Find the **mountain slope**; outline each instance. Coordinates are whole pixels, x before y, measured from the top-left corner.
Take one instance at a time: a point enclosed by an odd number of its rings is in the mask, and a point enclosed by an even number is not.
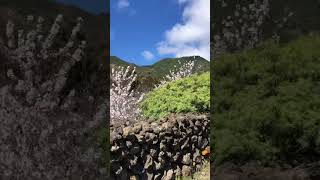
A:
[[[110,56],[110,64],[112,64],[118,66],[125,66],[123,67],[130,66],[135,66],[136,68],[136,65],[129,63],[121,59],[116,56]]]
[[[124,67],[128,66],[132,66],[136,67],[137,71],[137,73],[141,76],[149,76],[155,78],[161,78],[168,74],[169,74],[170,70],[173,70],[180,67],[185,62],[190,61],[194,61],[195,63],[195,72],[200,72],[209,71],[209,61],[208,61],[203,58],[199,56],[195,56],[176,58],[167,58],[160,60],[154,64],[153,65],[145,66],[140,66],[130,63],[127,62],[115,56],[111,56],[110,61],[111,65],[124,66]],[[180,60],[181,64],[178,64]]]
[[[195,72],[198,72],[209,71],[209,61],[208,61],[203,58],[199,56],[192,56],[188,57],[174,58],[169,58],[163,59],[152,65],[152,67],[154,71],[153,76],[159,77],[163,77],[164,75],[168,74],[171,69],[175,66],[178,68],[180,66],[178,62],[179,60],[182,64],[185,62],[190,61],[194,61],[195,63]]]

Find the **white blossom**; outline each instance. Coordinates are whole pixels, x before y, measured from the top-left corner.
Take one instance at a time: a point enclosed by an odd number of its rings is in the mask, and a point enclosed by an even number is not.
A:
[[[79,32],[79,26],[76,27],[71,36],[74,43],[75,49],[69,49],[63,53],[59,53],[61,48],[51,46],[55,41],[59,40],[57,35],[59,31],[62,20],[62,15],[59,15],[53,25],[49,32],[44,32],[43,19],[39,17],[37,22],[30,16],[26,17],[31,28],[23,28],[15,32],[13,22],[9,20],[6,26],[6,32],[3,44],[0,44],[1,52],[4,52],[4,62],[8,61],[8,67],[5,67],[5,74],[6,81],[0,85],[0,127],[0,135],[2,143],[0,145],[0,167],[1,177],[5,179],[72,179],[75,175],[81,179],[84,178],[81,172],[93,174],[99,173],[99,169],[97,157],[102,148],[91,150],[89,154],[81,150],[81,145],[77,141],[84,137],[84,133],[88,132],[93,125],[105,122],[106,116],[98,109],[85,116],[81,112],[77,112],[72,109],[76,100],[77,91],[72,88],[65,96],[62,91],[66,86],[66,82],[71,69],[77,62],[82,60],[87,42],[82,42],[78,45],[77,33]],[[95,114],[99,114],[101,118],[95,118]],[[47,63],[50,59],[54,63]],[[100,103],[98,103],[92,107],[99,106]],[[107,107],[102,105],[106,111]],[[17,36],[17,41],[13,38]]]
[[[233,51],[248,47],[251,48],[256,46],[262,39],[263,29],[263,25],[269,16],[270,10],[270,0],[254,0],[252,3],[244,5],[240,2],[235,2],[235,9],[233,14],[227,16],[221,20],[221,31],[216,35],[220,37],[220,39],[214,38],[213,51],[213,58],[217,57],[226,51]],[[281,21],[278,23],[274,20],[275,25],[274,27],[275,31],[279,31],[287,23],[289,19],[294,13],[290,12],[288,14],[280,18]],[[221,7],[224,8],[224,1],[220,2]]]
[[[110,100],[110,107],[111,123],[122,123],[128,121],[133,121],[137,120],[140,115],[141,111],[139,107],[139,102],[141,102],[143,98],[144,94],[143,93],[135,92],[133,89],[133,84],[136,80],[137,76],[135,73],[135,67],[132,69],[129,65],[125,70],[124,67],[113,67],[111,70],[111,77]]]
[[[46,49],[50,48],[53,43],[53,41],[57,35],[60,29],[60,23],[62,22],[63,18],[64,17],[60,14],[59,14],[56,19],[53,25],[52,26],[48,36],[47,37],[43,45],[43,48]]]
[[[8,47],[10,48],[14,48],[14,40],[15,42],[14,33],[14,23],[10,20],[9,20],[6,27],[6,33],[8,40]]]
[[[194,60],[190,60],[186,62],[182,63],[180,62],[182,61],[178,60],[179,68],[177,68],[175,67],[177,66],[173,67],[177,69],[171,70],[170,69],[169,74],[166,75],[163,80],[160,81],[160,84],[156,85],[157,89],[159,87],[161,87],[168,83],[168,82],[176,80],[187,77],[193,74],[194,72],[195,62]]]
[[[34,20],[34,16],[32,15],[28,15],[27,17],[27,21],[29,21],[29,22]]]
[[[17,78],[14,73],[12,69],[8,69],[7,73],[7,77],[13,80],[16,80]]]

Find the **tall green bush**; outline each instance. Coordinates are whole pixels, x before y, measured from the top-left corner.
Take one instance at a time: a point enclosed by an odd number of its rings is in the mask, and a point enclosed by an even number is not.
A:
[[[267,164],[274,163],[282,163],[307,162],[320,157],[320,37],[305,37],[283,46],[268,42],[253,50],[246,51],[236,54],[226,55],[211,63],[212,81],[213,85],[212,94],[212,106],[214,110],[212,116],[212,130],[211,145],[214,153],[212,157],[219,164],[230,161],[237,163],[244,163],[250,161],[259,161]]]
[[[210,73],[204,73],[200,75],[195,75],[182,79],[171,82],[160,88],[154,90],[147,94],[144,100],[142,101],[141,106],[143,114],[145,117],[153,119],[158,119],[166,116],[171,113],[183,113],[192,112],[196,113],[209,112],[210,96]]]

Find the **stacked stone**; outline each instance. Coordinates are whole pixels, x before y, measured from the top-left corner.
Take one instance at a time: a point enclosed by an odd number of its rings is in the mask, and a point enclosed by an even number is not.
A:
[[[121,180],[128,179],[169,180],[173,179],[177,176],[188,176],[200,168],[205,159],[200,153],[209,145],[210,123],[209,115],[188,115],[173,116],[157,122],[150,122],[142,121],[126,127],[111,127],[111,134],[110,138],[111,148],[111,179],[117,179]]]

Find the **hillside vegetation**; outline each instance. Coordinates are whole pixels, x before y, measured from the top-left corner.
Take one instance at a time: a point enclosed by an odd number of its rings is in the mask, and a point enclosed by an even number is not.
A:
[[[320,158],[320,70],[320,36],[313,36],[301,38],[286,45],[279,45],[272,42],[266,42],[252,50],[245,50],[238,54],[225,55],[211,63],[212,82],[214,82],[211,93],[213,113],[211,145],[214,150],[213,159],[218,165],[228,162],[239,164],[256,161],[266,164],[294,164],[313,161]]]
[[[190,112],[195,113],[205,113],[210,111],[209,107],[210,101],[210,75],[208,72],[200,75],[195,75],[185,78],[173,81],[160,88],[155,89],[146,95],[145,99],[141,102],[142,111],[143,115],[148,118],[157,119],[164,117],[172,113],[186,113]]]
[[[130,66],[136,68],[137,77],[137,81],[135,82],[134,87],[138,92],[148,92],[154,88],[166,75],[170,74],[170,71],[174,71],[180,68],[185,63],[190,61],[194,61],[194,68],[193,73],[199,73],[206,72],[210,70],[210,65],[209,61],[208,61],[203,58],[199,56],[184,57],[178,58],[168,58],[157,61],[155,64],[147,66],[139,66],[135,64],[127,62],[115,56],[111,56],[110,61],[111,67],[116,66],[120,66],[125,67]],[[181,63],[179,65],[178,59]]]
[[[115,56],[111,56],[110,60],[110,64],[112,65],[121,66],[131,66],[136,67],[138,75],[141,76],[147,76],[155,78],[161,78],[168,74],[169,74],[170,70],[173,70],[175,66],[178,68],[184,63],[188,61],[195,61],[195,69],[194,71],[198,73],[201,72],[209,71],[210,67],[209,66],[209,61],[199,56],[184,57],[178,58],[168,58],[157,61],[155,64],[148,66],[139,66],[135,64],[129,63]],[[181,63],[180,65],[178,61],[178,59]]]

